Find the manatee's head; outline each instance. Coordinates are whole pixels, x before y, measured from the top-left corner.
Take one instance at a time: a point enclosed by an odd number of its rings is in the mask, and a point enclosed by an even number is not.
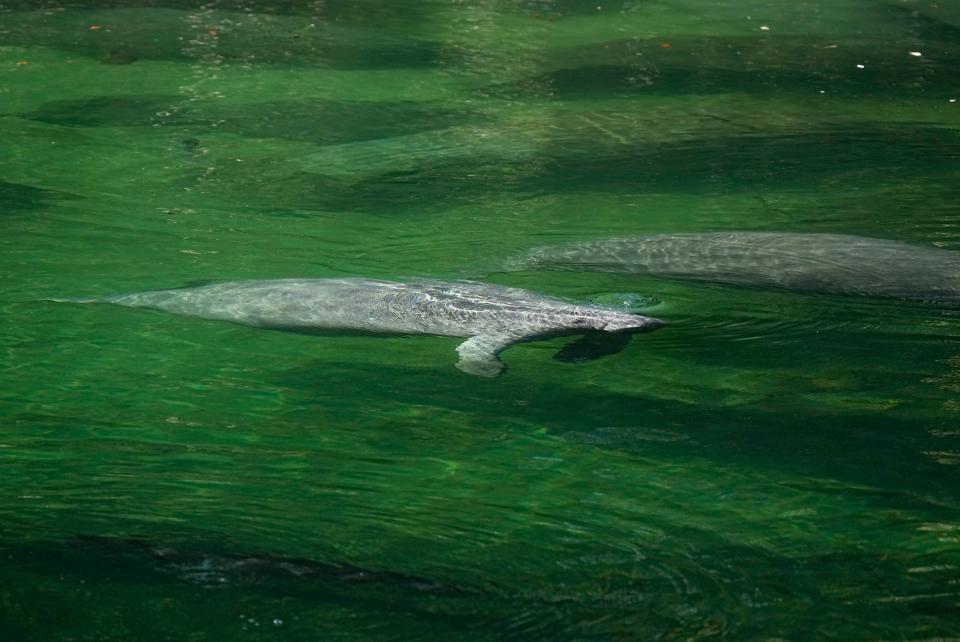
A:
[[[609,332],[644,332],[651,331],[665,325],[665,322],[659,319],[631,313],[612,311],[597,311],[593,314],[580,316],[575,320],[574,325],[588,329]]]
[[[603,326],[603,330],[609,332],[629,331],[640,332],[644,332],[654,330],[666,324],[665,322],[659,319],[636,314],[622,313],[618,313],[615,318],[611,319]]]

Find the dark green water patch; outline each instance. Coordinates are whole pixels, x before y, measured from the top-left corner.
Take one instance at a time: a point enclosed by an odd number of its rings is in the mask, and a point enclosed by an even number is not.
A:
[[[919,39],[930,39],[950,41],[956,41],[960,36],[960,14],[955,6],[942,6],[937,3],[929,3],[906,0],[884,0],[884,4],[893,20],[910,23],[912,35]]]
[[[559,148],[544,172],[531,180],[543,182],[542,190],[603,188],[636,192],[667,189],[679,191],[690,190],[722,191],[756,185],[770,186],[795,182],[806,182],[848,176],[852,182],[898,180],[910,176],[921,176],[931,171],[960,169],[960,137],[954,129],[864,124],[856,126],[812,131],[757,133],[735,137],[695,139],[676,143],[644,146],[630,154],[564,159]]]
[[[322,144],[333,144],[391,137],[444,128],[467,120],[479,118],[478,114],[411,103],[356,103],[321,100],[295,100],[223,106],[215,102],[198,103],[177,95],[133,96],[118,95],[47,102],[30,112],[22,113],[21,117],[50,124],[70,126],[108,126],[131,127],[167,126],[202,132],[212,128],[233,134],[255,138],[271,137]]]
[[[17,115],[23,118],[56,125],[93,127],[98,126],[149,126],[161,121],[161,113],[175,111],[185,102],[185,98],[175,95],[140,95],[136,96],[100,96],[92,98],[51,101],[43,104],[36,109]]]
[[[0,216],[26,213],[44,208],[57,201],[62,199],[66,196],[59,192],[27,185],[0,180]]]
[[[633,64],[606,64],[582,66],[541,73],[522,80],[477,90],[477,96],[495,98],[548,97],[569,100],[658,95],[726,93],[732,91],[781,93],[786,91],[807,94],[812,101],[818,94],[843,95],[893,95],[903,98],[926,97],[919,92],[934,90],[939,95],[949,95],[958,88],[958,81],[952,71],[960,61],[953,53],[946,52],[913,64],[891,60],[889,55],[878,56],[875,50],[844,50],[844,59],[827,62],[808,53],[807,65],[784,54],[784,60],[766,60],[759,53],[752,62],[747,51],[741,56],[740,43],[695,47],[686,56],[667,59],[651,47],[651,55],[645,58],[635,58]],[[719,56],[715,46],[719,46],[724,50]]]
[[[436,66],[442,58],[439,44],[364,27],[362,18],[356,25],[327,16],[322,9],[303,3],[302,11],[293,13],[242,11],[222,10],[209,6],[187,10],[135,8],[128,5],[112,12],[88,8],[51,11],[17,11],[7,13],[5,43],[23,46],[43,46],[89,57],[99,61],[135,63],[141,61],[191,62],[210,66],[231,65],[259,65],[353,70],[414,68]]]
[[[49,546],[54,551],[60,550],[67,556],[84,559],[91,569],[98,569],[108,577],[124,564],[151,565],[159,573],[173,576],[178,580],[213,587],[224,585],[263,585],[271,581],[298,580],[308,583],[368,584],[432,594],[457,596],[480,593],[477,589],[445,585],[426,578],[383,570],[363,569],[347,563],[325,562],[307,559],[278,557],[270,554],[236,552],[229,543],[177,542],[128,538],[124,539],[90,535],[79,535],[58,546]],[[53,551],[41,548],[36,551],[22,551],[17,556],[44,559]]]
[[[304,203],[331,209],[381,212],[412,207],[481,203],[502,199],[505,192],[521,198],[582,191],[601,191],[618,194],[657,193],[663,191],[718,194],[829,181],[832,186],[871,186],[960,170],[960,139],[954,129],[865,123],[851,127],[763,133],[759,131],[720,137],[689,138],[670,142],[624,144],[610,139],[595,139],[578,146],[543,140],[520,161],[511,156],[512,150],[505,148],[503,159],[492,158],[488,149],[480,148],[472,155],[468,140],[455,157],[440,152],[423,156],[415,169],[385,173],[360,179],[337,178],[298,171],[277,179],[286,195],[300,193]]]
[[[319,3],[315,0],[210,0],[203,3],[202,10],[257,14],[323,17],[333,20],[373,21],[382,25],[382,21],[421,17],[429,12],[430,2],[385,4],[376,0],[324,0]],[[197,3],[190,0],[41,0],[2,0],[0,7],[11,11],[61,10],[66,9],[78,10],[141,9],[170,9],[187,11],[199,9]]]
[[[410,408],[429,408],[469,419],[469,424],[522,433],[534,426],[547,426],[550,433],[569,441],[606,449],[669,458],[702,457],[721,465],[761,461],[783,471],[801,471],[841,479],[852,485],[884,487],[891,475],[903,481],[889,497],[894,504],[913,504],[922,496],[950,498],[950,470],[923,453],[947,446],[943,439],[932,434],[900,401],[908,392],[878,396],[870,391],[890,388],[898,375],[836,372],[827,367],[829,350],[839,359],[844,352],[820,339],[788,349],[763,344],[717,347],[717,354],[689,353],[679,362],[709,371],[723,367],[719,354],[745,361],[775,352],[783,363],[782,369],[766,377],[761,371],[721,393],[704,384],[687,381],[684,395],[663,395],[662,387],[643,374],[643,364],[654,358],[657,369],[669,370],[654,335],[638,337],[622,352],[590,363],[559,363],[549,358],[559,349],[555,342],[514,347],[502,355],[513,383],[509,389],[478,379],[465,389],[462,381],[444,374],[453,352],[438,351],[436,368],[427,369],[321,362],[293,370],[276,381],[296,392],[309,409],[339,408],[353,377],[376,370],[381,376],[368,380],[366,391],[373,403],[364,412],[390,420],[398,441],[427,436],[407,418]],[[594,372],[614,369],[623,380],[611,389],[583,388]],[[872,463],[889,448],[897,448],[901,458],[881,471]],[[542,380],[530,376],[531,358],[544,371]],[[480,431],[474,439],[485,444],[496,436]],[[839,440],[848,445],[841,457],[834,451]],[[825,374],[803,376],[804,369]],[[300,416],[308,423],[310,409]]]
[[[950,593],[936,592],[936,584],[950,578],[944,571],[910,575],[905,572],[914,561],[899,553],[880,558],[858,553],[811,553],[792,558],[688,528],[674,550],[649,548],[631,559],[625,552],[593,547],[593,552],[561,561],[568,580],[548,585],[520,574],[513,585],[496,595],[473,592],[435,593],[411,585],[301,576],[291,571],[305,564],[298,559],[276,574],[268,573],[249,585],[229,580],[211,586],[205,581],[219,575],[211,566],[157,546],[152,553],[139,543],[98,537],[77,539],[25,548],[0,547],[5,558],[16,562],[3,595],[5,630],[21,639],[37,639],[68,628],[81,640],[164,639],[178,631],[190,630],[196,639],[214,639],[228,633],[233,639],[314,639],[318,631],[340,640],[361,626],[368,640],[428,639],[442,633],[470,640],[521,640],[533,637],[596,640],[630,640],[639,632],[646,637],[752,637],[770,629],[799,635],[827,619],[834,623],[830,631],[845,639],[882,634],[886,617],[945,637],[957,632],[949,623]],[[606,567],[592,579],[603,591],[593,591],[577,579],[577,571],[596,566]],[[875,615],[867,624],[846,616],[851,608]],[[48,612],[41,617],[29,607],[38,599],[48,600]],[[745,589],[733,591],[716,578],[735,578]],[[132,600],[122,592],[133,583],[141,600]],[[775,573],[751,573],[756,568],[777,569]],[[189,579],[189,573],[206,578],[200,582]],[[677,608],[676,599],[683,599],[686,608]]]
[[[120,46],[111,50],[101,59],[101,63],[113,65],[127,65],[136,62],[139,58],[134,50],[125,46]]]

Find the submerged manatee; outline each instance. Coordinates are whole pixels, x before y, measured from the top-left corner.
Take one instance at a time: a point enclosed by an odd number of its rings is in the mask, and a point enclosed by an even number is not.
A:
[[[505,368],[497,354],[514,343],[544,336],[580,333],[596,330],[610,332],[642,332],[658,328],[663,322],[652,318],[601,307],[576,305],[521,289],[471,282],[418,281],[403,283],[362,278],[290,279],[231,282],[196,287],[145,292],[82,302],[107,302],[127,306],[157,309],[176,314],[228,321],[259,327],[293,330],[352,330],[378,333],[427,334],[470,338],[456,348],[461,358],[456,366],[467,373],[483,376],[496,376]]]
[[[533,249],[509,266],[515,269],[589,270],[645,274],[670,278],[811,292],[897,298],[923,301],[960,302],[960,253],[894,241],[848,235],[751,232],[719,232],[714,233],[661,234],[591,241],[562,246],[550,246]]]

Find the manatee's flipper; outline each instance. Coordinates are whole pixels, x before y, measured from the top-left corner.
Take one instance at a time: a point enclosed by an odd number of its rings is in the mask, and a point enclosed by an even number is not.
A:
[[[475,375],[487,377],[496,377],[505,369],[505,365],[497,358],[499,353],[522,338],[512,334],[486,334],[472,337],[457,347],[457,351],[461,358],[455,365],[463,371]]]
[[[631,333],[621,332],[592,332],[565,346],[554,355],[554,359],[562,362],[573,363],[583,363],[621,352],[629,343],[632,337]]]

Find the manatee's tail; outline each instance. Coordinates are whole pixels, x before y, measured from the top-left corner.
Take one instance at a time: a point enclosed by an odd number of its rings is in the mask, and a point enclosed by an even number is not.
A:
[[[523,271],[531,267],[532,263],[532,259],[531,252],[528,250],[523,252],[515,254],[500,261],[498,266],[500,271],[507,272]]]
[[[116,297],[66,297],[64,298],[47,298],[38,300],[41,302],[69,303],[80,304],[91,304],[112,303]]]
[[[480,278],[495,274],[509,272],[519,272],[536,269],[537,262],[536,249],[526,249],[514,253],[505,257],[500,256],[487,260],[471,272],[471,278]]]

